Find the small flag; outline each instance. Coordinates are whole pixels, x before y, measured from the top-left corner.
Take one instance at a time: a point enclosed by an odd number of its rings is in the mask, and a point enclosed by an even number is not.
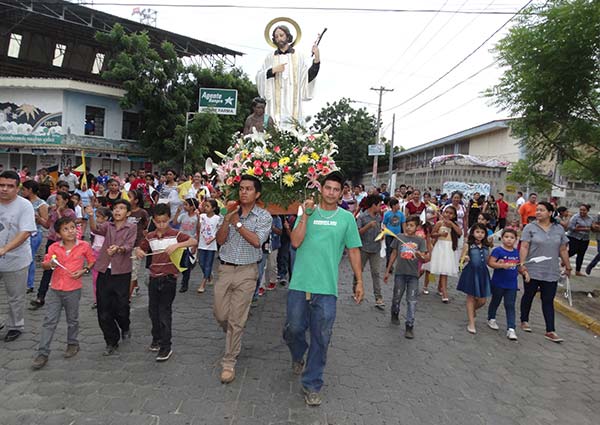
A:
[[[136,14],[140,14],[140,8],[138,7],[134,7],[136,8],[133,8],[132,12],[132,16]]]

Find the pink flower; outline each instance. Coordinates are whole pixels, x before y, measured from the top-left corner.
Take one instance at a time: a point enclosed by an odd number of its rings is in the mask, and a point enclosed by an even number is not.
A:
[[[317,165],[316,163],[317,170],[322,171],[323,169],[323,165],[322,163],[318,163]]]
[[[284,166],[283,168],[283,172],[286,173],[288,173],[290,171],[290,167],[288,166]]]
[[[265,177],[269,178],[267,179],[272,179],[272,175],[273,176],[271,172],[270,171],[266,171],[268,172],[265,172]]]
[[[279,153],[281,150],[280,146],[275,146],[274,148],[274,152],[277,153]]]
[[[299,153],[300,149],[296,147],[295,146],[292,150],[293,154],[297,155]]]
[[[308,173],[310,174],[314,174],[316,170],[315,169],[315,168],[311,166],[311,167],[308,168]]]
[[[239,183],[241,180],[241,176],[237,175],[233,178],[234,183]]]
[[[230,186],[233,184],[234,179],[232,177],[228,177],[226,181],[226,183],[229,187]]]
[[[264,171],[263,170],[263,169],[259,167],[255,167],[254,170],[254,175],[258,176],[262,175]]]
[[[262,165],[262,161],[258,160],[255,160],[253,163],[254,167],[261,167]]]
[[[326,174],[325,175],[330,173],[330,169],[328,167],[324,167],[322,171],[322,174]]]
[[[278,167],[278,162],[274,161],[276,162],[272,162],[271,165],[271,169],[272,167],[274,169]]]
[[[268,161],[264,161],[262,164],[263,167],[265,168],[269,168],[270,164],[270,162]]]
[[[329,160],[329,158],[325,156],[323,156],[321,160],[323,163],[327,163]]]
[[[309,137],[308,135],[308,140],[312,141],[316,140],[315,139],[314,135],[310,135]]]

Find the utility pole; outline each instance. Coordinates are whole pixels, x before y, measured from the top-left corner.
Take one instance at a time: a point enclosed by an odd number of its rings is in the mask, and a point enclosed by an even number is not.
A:
[[[381,85],[379,88],[370,88],[370,90],[379,91],[379,97],[377,119],[377,135],[376,144],[380,144],[381,119],[381,115],[382,97],[384,92],[392,92],[394,89],[387,89]],[[378,156],[375,155],[373,160],[372,181],[372,185],[376,187],[377,179]]]
[[[395,187],[393,187],[393,183],[395,183],[392,178],[393,174],[394,145],[395,125],[395,114],[394,112],[392,122],[392,134],[390,146],[388,174],[388,190],[390,194],[394,194]]]

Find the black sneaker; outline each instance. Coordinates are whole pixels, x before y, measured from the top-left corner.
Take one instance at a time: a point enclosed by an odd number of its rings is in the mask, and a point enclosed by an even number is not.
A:
[[[169,360],[173,352],[172,349],[160,349],[160,350],[156,358],[156,361],[159,362],[163,362]]]
[[[37,300],[31,300],[29,310],[37,310],[44,306],[45,303],[46,302],[35,299]]]
[[[110,356],[116,353],[117,347],[119,346],[115,345],[107,345],[103,353],[102,352],[103,356]]]
[[[311,391],[302,386],[302,390],[304,394],[305,402],[308,406],[315,407],[320,406],[322,402],[322,398],[319,392],[317,392]]]
[[[185,287],[182,286],[179,291],[180,293],[184,293],[188,291],[188,289],[189,288]]]
[[[391,323],[395,325],[399,325],[400,324],[399,315],[394,313],[392,313],[391,318]]]
[[[154,342],[154,340],[149,347],[149,351],[154,352],[158,352],[160,350],[160,346],[158,342]]]
[[[414,326],[406,325],[405,336],[405,338],[409,339],[413,339],[414,338],[413,327]]]
[[[22,332],[19,330],[9,330],[4,338],[4,341],[7,342],[11,342],[15,340],[20,336]]]
[[[27,288],[26,293],[27,294],[33,293],[34,292],[34,288]]]

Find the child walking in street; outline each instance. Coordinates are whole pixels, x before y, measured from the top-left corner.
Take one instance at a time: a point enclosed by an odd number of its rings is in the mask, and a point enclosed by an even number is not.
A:
[[[467,242],[463,248],[461,255],[460,264],[466,264],[460,276],[457,288],[458,290],[467,294],[466,306],[468,319],[467,331],[472,334],[476,334],[475,321],[476,310],[484,306],[486,302],[486,298],[491,296],[489,270],[488,272],[487,263],[489,252],[489,241],[487,237],[487,230],[485,226],[479,223],[475,223],[469,230]]]
[[[199,230],[199,218],[197,214],[199,203],[197,199],[188,197],[178,209],[177,212],[176,217],[173,218],[173,222],[176,226],[180,226],[179,230],[193,239],[198,240]],[[181,293],[188,291],[190,275],[195,264],[195,260],[190,267],[186,268],[186,270],[182,272],[182,276],[181,287],[179,291]],[[195,256],[197,247],[191,247],[191,253]],[[182,207],[184,211],[180,211]]]
[[[404,224],[404,232],[398,236],[401,240],[394,238],[391,246],[392,250],[384,277],[384,281],[387,285],[390,272],[394,268],[395,273],[393,295],[391,313],[391,322],[394,324],[399,324],[400,301],[406,291],[406,302],[407,306],[405,336],[408,340],[414,338],[414,322],[417,299],[419,274],[418,265],[418,261],[428,261],[429,257],[426,240],[416,235],[416,230],[420,223],[419,215],[413,215],[408,218]],[[396,260],[396,267],[393,266]]]
[[[179,270],[169,257],[178,249],[197,246],[197,240],[182,232],[172,229],[169,225],[171,215],[169,206],[165,204],[157,204],[153,210],[152,217],[156,230],[149,233],[142,240],[136,251],[136,256],[141,259],[145,257],[147,253],[152,252],[150,268],[150,276],[148,289],[149,299],[149,313],[152,324],[152,340],[149,350],[153,352],[158,352],[156,359],[157,362],[167,361],[172,354],[171,341],[172,311],[172,304],[176,294],[176,283]]]
[[[212,269],[215,255],[217,251],[216,235],[217,231],[224,218],[218,214],[219,210],[217,202],[213,199],[209,199],[203,202],[204,212],[199,217],[199,223],[200,233],[198,241],[199,257],[199,261],[203,274],[203,279],[198,289],[198,293],[203,293],[207,283],[211,282]]]
[[[439,275],[438,292],[441,296],[444,303],[448,303],[447,282],[448,276],[457,276],[458,268],[455,252],[458,248],[458,241],[461,235],[461,230],[457,222],[457,210],[451,204],[444,209],[441,219],[437,222],[432,231],[431,236],[434,241],[434,246],[431,255],[430,273]]]
[[[94,233],[106,237],[94,267],[98,272],[96,294],[97,292],[97,312],[99,325],[103,333],[106,345],[103,355],[108,356],[112,355],[116,352],[120,340],[126,340],[131,337],[130,328],[130,315],[129,294],[132,266],[131,257],[136,238],[137,230],[136,225],[126,222],[131,210],[131,204],[123,199],[117,199],[113,204],[112,211],[113,221],[97,225],[91,206],[86,207],[86,212],[90,218],[90,228]]]
[[[96,225],[98,226],[112,219],[112,214],[111,210],[107,207],[100,207],[95,210],[95,217]],[[101,249],[104,243],[105,237],[102,235],[95,234],[94,232],[91,232],[91,236],[93,237],[92,246],[91,246],[95,261],[99,258]],[[96,293],[98,273],[97,269],[92,269],[92,275],[94,302],[91,309],[97,309],[97,297]]]
[[[496,312],[503,298],[506,313],[507,327],[507,331],[506,335],[509,340],[517,340],[516,330],[516,315],[515,310],[516,298],[518,287],[518,271],[520,260],[519,252],[516,248],[517,238],[517,232],[512,229],[504,229],[502,233],[501,240],[502,245],[494,249],[490,255],[488,260],[488,264],[494,271],[491,281],[491,288],[492,298],[488,310],[488,326],[495,331],[499,329],[496,319]]]
[[[51,279],[49,292],[46,299],[47,310],[42,326],[40,341],[35,359],[32,365],[33,369],[40,369],[46,365],[50,352],[50,347],[60,316],[61,310],[65,310],[67,325],[67,346],[64,354],[64,358],[70,358],[76,355],[79,350],[78,334],[79,328],[79,302],[81,297],[82,279],[83,274],[88,274],[95,261],[90,245],[86,242],[77,239],[77,231],[75,219],[71,217],[61,217],[54,225],[55,232],[60,235],[61,241],[53,243],[49,248],[41,267],[45,270],[54,270]]]
[[[144,196],[142,190],[133,190],[128,192],[128,197],[131,204],[131,211],[127,220],[136,226],[137,233],[136,236],[135,247],[139,246],[139,244],[147,231],[149,220],[148,212],[143,208],[144,202]],[[129,299],[131,303],[132,296],[137,296],[139,293],[139,288],[138,281],[143,272],[142,261],[136,258],[132,258],[132,269],[129,293]]]

